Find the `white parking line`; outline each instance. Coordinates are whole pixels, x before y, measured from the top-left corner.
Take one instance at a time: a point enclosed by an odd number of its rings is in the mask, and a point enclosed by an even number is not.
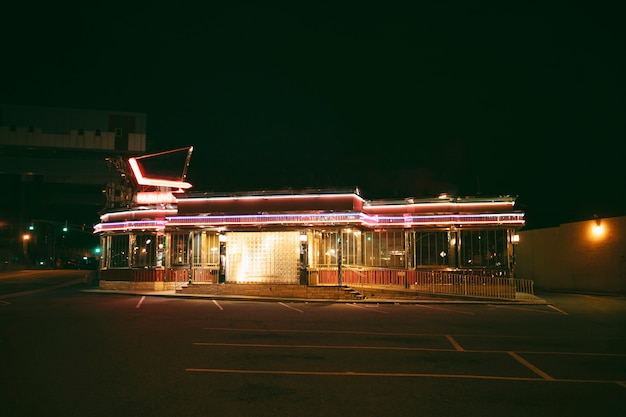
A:
[[[213,302],[220,310],[224,310],[222,306],[216,301],[218,300],[213,300]]]
[[[429,305],[415,304],[416,307],[425,308],[436,310],[446,311],[456,313],[470,315],[475,315],[475,313],[463,311],[449,309],[445,308],[430,306]]]
[[[548,314],[555,314],[548,311],[541,310],[529,308],[520,307],[505,305],[494,305],[490,304],[489,306],[491,307],[505,309],[509,309],[525,311]]]
[[[346,304],[354,307],[378,313],[384,314],[388,314],[388,312],[379,310],[377,310],[361,306],[362,305],[352,304]]]
[[[563,310],[560,309],[552,305],[549,305],[547,306],[565,315],[568,315],[568,313]]]
[[[298,312],[303,313],[304,311],[291,306],[287,305],[282,302],[277,303],[287,308],[294,310]]]
[[[140,308],[142,304],[145,299],[145,296],[142,296],[138,303],[137,302],[136,308],[138,309]]]

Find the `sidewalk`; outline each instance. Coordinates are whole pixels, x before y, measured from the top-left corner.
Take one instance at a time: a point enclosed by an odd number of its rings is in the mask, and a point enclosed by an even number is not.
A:
[[[82,292],[95,294],[141,296],[193,299],[247,301],[287,302],[318,303],[368,304],[480,304],[535,305],[544,305],[549,304],[538,296],[531,300],[510,300],[470,298],[466,297],[444,297],[412,299],[369,297],[358,300],[332,299],[299,298],[293,297],[274,297],[216,294],[186,294],[178,293],[174,290],[158,291],[103,290],[96,288],[82,290]]]

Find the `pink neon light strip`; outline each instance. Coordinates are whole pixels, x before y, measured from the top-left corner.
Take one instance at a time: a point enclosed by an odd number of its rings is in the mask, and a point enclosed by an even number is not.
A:
[[[138,184],[141,185],[163,187],[175,188],[184,189],[188,189],[192,187],[191,183],[180,181],[173,181],[160,179],[156,179],[144,177],[138,162],[137,163],[136,158],[129,158],[128,162],[133,172],[133,174]]]
[[[128,221],[126,222],[102,223],[94,225],[94,233],[97,233],[107,231],[114,231],[137,230],[164,230],[167,223],[166,221]]]
[[[440,216],[435,215],[425,216],[388,216],[382,217],[351,213],[329,213],[331,214],[287,215],[252,215],[230,216],[184,216],[167,218],[168,225],[185,225],[189,226],[198,225],[210,225],[217,226],[221,225],[264,224],[317,224],[340,223],[359,223],[366,226],[393,226],[451,224],[524,224],[523,213],[489,214]]]
[[[441,207],[446,208],[446,210],[455,211],[459,211],[465,208],[480,207],[489,207],[493,208],[500,207],[510,207],[514,206],[515,202],[496,201],[492,202],[471,202],[463,203],[449,202],[425,203],[403,204],[393,205],[389,204],[381,205],[368,205],[363,208],[368,212],[385,211],[399,211],[410,208],[419,208],[426,207],[435,209]]]
[[[498,213],[500,214],[452,215],[433,215],[411,216],[406,215],[402,216],[373,216],[363,215],[363,226],[390,226],[394,225],[399,226],[409,227],[413,225],[472,225],[515,224],[522,225],[525,223],[523,213]]]
[[[361,223],[360,214],[354,213],[329,213],[327,214],[312,214],[308,215],[294,214],[258,215],[222,216],[191,216],[167,217],[168,225],[246,225],[269,224],[322,224],[345,223]]]
[[[370,216],[357,213],[302,214],[221,216],[191,216],[167,217],[165,221],[131,221],[99,224],[94,227],[94,232],[148,229],[157,229],[161,230],[168,226],[209,226],[242,225],[296,224],[315,225],[340,224],[360,224],[367,227],[405,227],[429,225],[521,225],[525,224],[524,214],[520,213],[487,214],[438,216],[434,215],[426,216]]]
[[[259,200],[282,199],[302,199],[325,198],[335,199],[349,197],[354,197],[362,201],[366,201],[356,194],[309,194],[303,195],[295,194],[293,195],[289,194],[287,195],[269,195],[265,196],[261,195],[228,197],[217,197],[195,198],[189,200],[196,201],[227,201],[250,200]]]
[[[107,213],[103,214],[100,218],[102,222],[106,222],[119,221],[127,219],[140,218],[164,218],[167,216],[171,216],[177,213],[177,209],[162,210],[156,209],[158,210],[132,210],[120,212],[112,213]]]

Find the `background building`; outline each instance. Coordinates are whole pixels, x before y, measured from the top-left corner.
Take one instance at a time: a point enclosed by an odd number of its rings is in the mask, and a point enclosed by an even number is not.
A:
[[[0,105],[0,178],[5,189],[5,198],[0,199],[0,262],[55,266],[75,266],[66,262],[80,260],[84,256],[90,257],[98,244],[92,233],[94,223],[98,222],[98,213],[106,206],[124,205],[128,194],[115,169],[116,158],[142,153],[146,151],[146,115],[142,113],[7,105]]]
[[[519,231],[520,239],[515,249],[516,257],[516,275],[534,281],[537,288],[556,290],[607,293],[626,293],[626,222],[625,216],[590,219],[578,222],[565,223],[555,227]]]

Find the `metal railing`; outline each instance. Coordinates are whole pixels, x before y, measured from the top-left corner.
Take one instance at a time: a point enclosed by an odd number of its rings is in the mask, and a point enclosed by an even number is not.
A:
[[[343,266],[341,272],[341,281],[339,281],[338,268],[329,267],[309,270],[309,285],[347,285],[356,288],[382,288],[400,290],[419,293],[437,294],[512,300],[534,300],[534,282],[530,280],[513,278],[505,271],[428,271],[397,269],[356,268]]]

